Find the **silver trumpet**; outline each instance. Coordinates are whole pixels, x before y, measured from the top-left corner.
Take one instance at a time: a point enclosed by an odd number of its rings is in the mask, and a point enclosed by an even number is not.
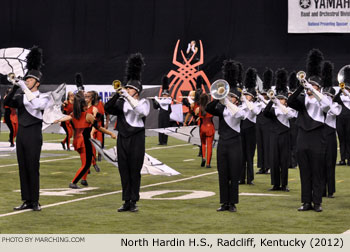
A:
[[[300,71],[298,72],[297,72],[296,76],[302,86],[306,89],[310,90],[316,99],[319,101],[323,99],[323,94],[312,87],[310,83],[306,80],[306,73],[304,71]],[[309,85],[306,85],[307,84]]]
[[[232,115],[236,114],[239,110],[238,106],[232,103],[227,97],[228,94],[230,89],[229,83],[226,80],[220,79],[218,80],[217,80],[211,85],[210,94],[215,100],[220,100],[220,102],[224,104],[231,113]]]
[[[19,77],[15,77],[17,76],[13,73],[9,73],[7,76],[7,80],[13,84],[19,83],[17,82],[20,80],[21,80],[23,79]]]

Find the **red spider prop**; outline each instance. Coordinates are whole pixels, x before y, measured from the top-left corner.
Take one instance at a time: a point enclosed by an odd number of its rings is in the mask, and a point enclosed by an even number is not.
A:
[[[170,96],[179,101],[182,101],[182,98],[178,96],[187,96],[189,92],[196,89],[196,79],[201,75],[205,83],[204,83],[202,88],[204,92],[209,92],[211,85],[206,75],[202,70],[198,71],[196,68],[204,63],[203,48],[202,42],[200,39],[200,58],[198,62],[191,64],[191,63],[195,55],[194,53],[188,61],[181,49],[182,58],[184,63],[180,63],[177,59],[178,48],[180,40],[178,40],[176,44],[173,56],[173,60],[172,63],[178,67],[177,71],[171,69],[167,75],[168,79],[173,78],[169,85]],[[184,105],[183,110],[184,113],[188,112],[188,108]]]

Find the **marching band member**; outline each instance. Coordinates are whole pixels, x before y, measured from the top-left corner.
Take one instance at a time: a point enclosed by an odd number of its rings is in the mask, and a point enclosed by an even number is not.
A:
[[[200,106],[196,109],[195,114],[199,116],[200,120],[200,135],[202,151],[202,160],[201,165],[203,168],[206,162],[206,168],[211,168],[210,162],[211,164],[212,150],[212,144],[214,139],[215,133],[215,129],[213,121],[213,115],[210,115],[212,114],[206,112],[205,109],[209,101],[209,95],[203,92],[200,96],[199,102]],[[206,154],[207,152],[207,156],[206,158]]]
[[[96,105],[98,112],[99,113],[101,114],[101,118],[98,122],[99,126],[108,129],[109,123],[109,115],[105,113],[104,106],[104,105],[102,101],[102,97],[100,96],[98,96],[97,101],[97,105]],[[94,138],[100,141],[101,143],[102,148],[104,148],[104,133],[99,131],[94,131]],[[101,161],[101,153],[98,153],[97,161]],[[104,122],[106,117],[106,126]]]
[[[120,92],[122,94],[116,93],[105,105],[106,112],[113,115],[117,115],[118,119],[117,127],[118,133],[117,144],[118,162],[118,166],[122,184],[122,198],[125,203],[117,211],[122,212],[129,211],[134,212],[138,211],[136,203],[139,199],[139,194],[141,178],[140,172],[143,165],[145,150],[145,119],[150,110],[150,104],[148,100],[144,99],[139,100],[139,96],[142,91],[141,76],[141,72],[144,65],[143,57],[139,52],[130,56],[127,61],[126,74],[127,83]]]
[[[255,104],[254,101],[256,94],[255,87],[256,83],[257,75],[256,69],[252,68],[248,68],[246,73],[245,84],[245,90],[243,90],[242,103],[242,107],[248,108],[249,112],[246,118],[242,121],[241,128],[242,149],[243,153],[242,174],[241,172],[240,184],[245,184],[245,180],[247,177],[247,184],[253,185],[254,175],[254,170],[253,163],[256,145],[256,132],[255,128],[256,120],[256,116],[260,111],[260,107]]]
[[[39,163],[42,144],[42,113],[49,101],[49,95],[40,93],[38,90],[42,76],[40,69],[42,65],[42,50],[34,45],[27,57],[27,72],[24,77],[24,81],[13,79],[14,86],[4,101],[4,105],[10,107],[17,108],[18,114],[18,120],[19,124],[16,142],[16,150],[20,176],[21,194],[23,204],[13,209],[16,210],[33,209],[35,211],[41,211],[39,200],[39,169],[40,165]],[[15,96],[15,93],[19,88],[25,93]]]
[[[74,148],[80,155],[82,165],[81,166],[76,173],[73,179],[69,185],[69,188],[76,189],[80,189],[77,184],[80,180],[86,176],[91,165],[92,157],[93,156],[92,145],[90,141],[92,127],[93,127],[102,132],[111,135],[112,138],[116,138],[115,134],[98,125],[99,114],[96,114],[97,118],[88,110],[88,105],[86,101],[86,97],[79,91],[74,98],[73,113],[62,118],[54,122],[63,122],[71,120],[74,126],[74,137],[73,144]],[[86,183],[81,184],[87,186],[87,181]]]
[[[61,127],[63,128],[66,133],[66,137],[65,138],[61,143],[64,150],[66,150],[65,144],[67,144],[67,150],[70,151],[70,138],[72,137],[73,133],[73,128],[71,123],[69,122],[71,121],[66,121],[61,123]],[[73,112],[73,108],[74,96],[73,92],[68,92],[68,99],[65,101],[64,101],[62,105],[63,111],[64,114],[69,115]]]
[[[170,127],[170,118],[171,108],[172,98],[170,97],[168,79],[166,75],[165,74],[162,78],[162,90],[161,97],[157,97],[157,95],[153,100],[152,98],[154,110],[155,109],[159,109],[158,120],[158,127],[161,128],[165,128]],[[169,136],[163,133],[158,133],[159,139],[158,137],[159,141],[158,145],[167,145],[168,137]]]
[[[258,99],[258,103],[260,107],[261,111],[257,116],[256,121],[256,129],[257,151],[257,167],[261,169],[255,174],[266,174],[270,168],[269,159],[269,151],[270,147],[269,142],[269,135],[270,129],[271,119],[264,115],[263,110],[266,106],[269,101],[269,99],[267,95],[267,91],[271,89],[272,82],[273,78],[273,73],[271,69],[267,69],[263,75],[263,91],[257,94]]]
[[[296,117],[292,117],[294,118],[290,118],[289,122],[290,124],[290,149],[290,161],[289,168],[296,168],[298,164],[297,162],[296,145],[298,130],[298,128],[296,124]],[[288,98],[296,89],[298,84],[298,80],[295,72],[293,72],[289,75],[288,88],[289,86],[288,93]]]
[[[335,97],[335,89],[331,86],[333,86],[332,80],[333,74],[333,65],[330,61],[325,61],[323,65],[322,74],[323,84],[323,88],[322,92],[328,99],[331,103],[329,111],[327,113],[325,123],[325,134],[327,146],[326,147],[326,155],[325,157],[326,161],[324,167],[324,177],[325,186],[323,195],[326,196],[328,191],[328,198],[334,198],[335,188],[335,174],[337,155],[336,123],[337,118],[340,114],[342,109],[340,94],[342,93],[341,89]]]
[[[4,106],[4,111],[5,109],[4,116],[4,121],[8,127],[10,131],[9,137],[10,147],[14,147],[14,140],[16,137],[18,130],[18,120],[16,110],[15,108],[12,108],[8,106]],[[5,99],[11,89],[7,89],[5,93],[4,99]]]
[[[242,153],[242,149],[240,131],[241,120],[244,119],[246,112],[240,107],[238,105],[240,98],[241,92],[239,92],[236,86],[236,81],[237,67],[232,60],[228,60],[224,61],[223,70],[224,79],[230,84],[230,90],[228,96],[224,99],[220,100],[214,100],[206,106],[206,111],[214,116],[219,116],[219,138],[217,150],[217,166],[219,178],[220,200],[221,205],[216,211],[224,211],[237,212],[236,204],[238,203],[238,193],[239,189],[238,182],[241,173]]]
[[[272,123],[270,125],[270,149],[271,181],[273,187],[270,191],[281,190],[289,193],[288,184],[288,173],[290,146],[290,128],[289,119],[297,116],[296,110],[287,107],[288,92],[287,87],[287,72],[283,68],[276,71],[276,96],[272,96],[270,101],[264,110],[264,115],[272,119]]]
[[[341,114],[338,117],[336,127],[339,140],[340,154],[341,159],[337,165],[346,165],[346,159],[350,166],[350,97],[342,92],[341,91],[339,103],[341,104],[342,108]],[[344,70],[344,79],[345,89],[350,93],[350,67],[346,67]]]
[[[314,49],[309,52],[308,58],[307,71],[309,77],[306,82],[304,74],[298,74],[301,84],[298,88],[288,99],[288,105],[292,108],[298,111],[296,123],[298,126],[297,149],[297,157],[300,170],[301,186],[301,199],[302,205],[297,211],[306,211],[314,209],[317,213],[323,210],[321,205],[322,201],[322,196],[324,188],[322,173],[325,161],[326,143],[324,132],[325,124],[325,118],[324,114],[329,111],[331,102],[319,92],[321,79],[320,80],[321,69],[320,65],[323,59],[323,55],[318,49]],[[306,89],[306,96],[300,95],[304,88]],[[312,201],[314,204],[312,207]]]

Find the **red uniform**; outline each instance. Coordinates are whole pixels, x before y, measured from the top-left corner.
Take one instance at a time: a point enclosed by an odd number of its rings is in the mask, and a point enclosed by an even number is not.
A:
[[[103,127],[104,121],[103,123],[104,118],[105,117],[103,117],[105,113],[104,106],[101,100],[100,100],[96,107],[97,107],[98,111],[102,116],[101,120],[98,120],[98,125],[101,127]],[[99,131],[95,131],[93,138],[98,140],[100,141],[102,146],[104,146],[103,141],[104,143],[104,137],[103,133]]]
[[[96,165],[96,148],[95,150],[94,146],[92,146],[92,154],[93,152],[92,159],[92,164],[95,165]],[[98,108],[95,106],[90,106],[86,111],[86,112],[92,114],[93,116],[93,108]],[[94,139],[97,139],[95,138],[96,134],[96,130],[93,136]],[[86,175],[84,177],[88,175],[86,173]]]
[[[66,133],[66,135],[65,139],[61,142],[63,144],[61,145],[67,144],[67,149],[70,150],[70,140],[73,134],[73,128],[70,122],[71,121],[66,121],[61,123],[61,128],[62,126]],[[64,114],[69,115],[73,112],[73,104],[69,103],[64,107]]]
[[[214,138],[215,133],[215,129],[214,124],[212,119],[214,115],[207,113],[203,116],[201,111],[199,112],[200,122],[201,120],[200,127],[200,136],[202,147],[202,157],[205,158],[206,154],[206,146],[208,150],[207,153],[207,157],[206,161],[208,167],[210,164],[211,159],[212,155],[212,145]]]
[[[82,177],[85,181],[89,169],[91,164],[92,156],[92,145],[90,141],[90,135],[92,126],[86,121],[86,117],[87,111],[82,112],[80,119],[73,118],[72,121],[74,125],[74,134],[73,145],[76,151],[80,154],[82,165],[76,174],[72,181],[75,185]]]
[[[14,144],[14,140],[17,134],[18,128],[18,119],[16,111],[16,109],[8,106],[4,106],[5,112],[4,119],[4,123],[6,123],[9,128],[10,132],[10,137],[9,142],[10,140],[11,144]]]

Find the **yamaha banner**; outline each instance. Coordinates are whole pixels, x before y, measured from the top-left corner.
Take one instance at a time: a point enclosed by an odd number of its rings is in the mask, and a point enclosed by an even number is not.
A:
[[[350,0],[288,0],[288,33],[350,33]]]

